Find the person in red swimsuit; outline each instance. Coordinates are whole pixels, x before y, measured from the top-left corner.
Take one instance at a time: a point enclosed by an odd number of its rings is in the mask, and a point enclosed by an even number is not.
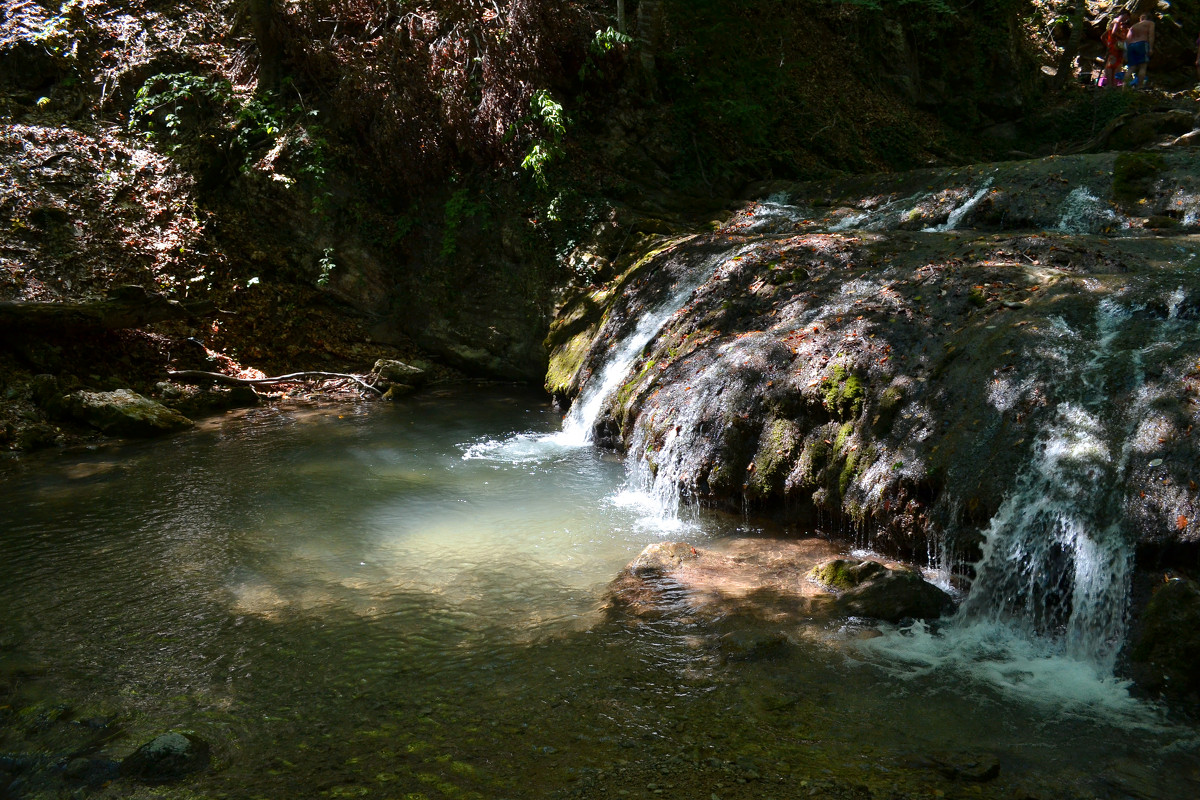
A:
[[[1106,56],[1103,77],[1105,87],[1112,88],[1116,86],[1115,77],[1124,60],[1123,44],[1130,27],[1130,12],[1123,10],[1110,23],[1103,36],[1103,41],[1106,46]]]

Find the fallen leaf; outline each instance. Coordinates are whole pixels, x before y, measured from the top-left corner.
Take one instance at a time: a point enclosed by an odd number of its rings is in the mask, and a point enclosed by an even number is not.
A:
[[[1176,521],[1176,526],[1177,530],[1182,531],[1187,527],[1188,523],[1188,517],[1181,515],[1179,515]]]

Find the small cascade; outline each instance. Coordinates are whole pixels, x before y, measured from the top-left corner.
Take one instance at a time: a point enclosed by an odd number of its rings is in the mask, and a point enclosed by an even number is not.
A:
[[[993,179],[989,178],[984,183],[981,188],[962,205],[951,212],[946,222],[940,225],[923,229],[924,232],[946,232],[955,230],[968,213],[979,203],[988,192],[993,183]]]
[[[895,229],[910,210],[928,195],[921,193],[908,196],[892,200],[877,207],[848,215],[825,229],[830,232],[837,232],[855,229],[876,231]]]
[[[667,517],[677,517],[685,499],[685,488],[702,482],[696,472],[698,465],[710,463],[712,452],[719,447],[719,439],[710,434],[727,426],[729,420],[741,415],[743,403],[752,398],[758,377],[754,368],[756,336],[746,335],[721,347],[717,358],[701,372],[692,377],[686,400],[667,408],[656,408],[642,413],[654,415],[668,414],[671,425],[655,425],[653,416],[637,424],[627,452],[626,465],[631,484],[644,494],[650,496]],[[651,431],[657,428],[661,438],[651,439]]]
[[[598,375],[593,375],[584,386],[564,419],[563,430],[557,437],[564,443],[583,445],[591,441],[593,427],[607,398],[620,386],[648,343],[653,339],[666,323],[687,301],[695,290],[709,279],[719,264],[726,258],[726,253],[707,259],[691,271],[687,277],[681,280],[667,299],[654,309],[644,313],[633,332],[615,348]]]
[[[784,192],[777,192],[754,204],[749,213],[738,214],[737,227],[742,233],[767,234],[792,232],[799,223],[812,216],[812,210],[791,204],[789,196]]]
[[[1056,229],[1062,232],[1072,234],[1094,234],[1121,222],[1119,215],[1110,208],[1087,188],[1081,186],[1072,190],[1065,199],[1061,207],[1060,214]]]
[[[988,527],[975,581],[957,616],[962,623],[1006,624],[1053,644],[1063,655],[1095,663],[1102,671],[1109,671],[1124,640],[1133,554],[1132,538],[1121,525],[1125,477],[1131,443],[1146,400],[1125,409],[1114,409],[1108,399],[1122,388],[1142,386],[1144,380],[1140,349],[1146,341],[1125,350],[1114,346],[1132,312],[1105,300],[1097,308],[1097,337],[1085,365],[1074,378],[1074,397],[1060,402],[1050,423],[1038,436],[1028,471],[1018,480],[1018,488],[1002,505]],[[1070,351],[1079,346],[1079,335],[1061,322],[1059,334],[1064,349],[1055,355],[1071,364]]]

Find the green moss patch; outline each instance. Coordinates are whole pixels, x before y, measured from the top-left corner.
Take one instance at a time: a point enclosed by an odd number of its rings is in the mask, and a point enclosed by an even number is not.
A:
[[[1123,205],[1131,205],[1146,197],[1150,192],[1154,181],[1167,167],[1162,155],[1158,153],[1135,152],[1119,154],[1115,159],[1113,171],[1113,198]]]
[[[862,408],[866,392],[866,385],[862,379],[848,370],[843,365],[839,364],[834,366],[831,374],[822,379],[821,387],[825,407],[838,418],[847,419],[857,417]]]

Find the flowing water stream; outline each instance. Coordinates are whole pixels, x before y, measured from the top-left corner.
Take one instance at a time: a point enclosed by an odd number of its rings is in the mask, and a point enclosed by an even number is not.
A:
[[[942,664],[944,644],[922,629],[877,635],[871,626],[817,618],[787,628],[788,649],[748,660],[724,654],[721,630],[672,614],[637,622],[607,617],[601,610],[606,585],[646,544],[672,537],[720,550],[736,540],[772,541],[783,532],[720,515],[697,514],[682,534],[628,501],[623,464],[598,450],[552,441],[561,422],[538,395],[513,390],[469,388],[434,392],[400,403],[288,411],[258,410],[217,420],[174,439],[4,464],[0,656],[0,765],[38,761],[18,774],[11,797],[60,796],[62,761],[77,753],[84,721],[106,720],[111,735],[85,751],[90,758],[117,759],[164,729],[192,730],[214,745],[214,769],[178,786],[138,789],[123,781],[79,790],[96,797],[764,797],[933,796],[937,792],[1000,797],[1194,797],[1199,774],[1195,733],[1066,660],[1048,677],[1045,658],[1013,651],[970,667]],[[963,781],[980,762],[1000,775],[980,784]],[[882,643],[909,641],[901,656]]]
[[[1129,459],[1103,443],[1136,438],[1140,408],[1106,409],[1106,380],[1140,384],[1145,343],[1126,323],[1134,309],[1102,303],[1087,331],[1062,323],[1041,357],[1049,369],[1083,365],[1037,445],[1020,489],[991,522],[976,587],[954,620],[896,627],[826,616],[773,614],[770,597],[712,619],[684,613],[686,588],[664,585],[656,615],[634,619],[610,611],[609,584],[646,545],[674,539],[737,557],[796,543],[816,561],[838,550],[820,534],[689,509],[645,472],[636,434],[628,463],[589,444],[597,415],[671,316],[740,244],[697,263],[612,349],[564,421],[535,393],[496,387],[446,388],[392,404],[256,410],[224,417],[172,439],[0,463],[0,797],[358,797],[383,799],[601,797],[735,798],[788,797],[1178,798],[1200,796],[1200,734],[1131,692],[1111,669],[1124,631],[1130,553],[1106,512]],[[140,788],[103,769],[163,730],[190,730],[213,745],[213,768],[178,785]],[[686,470],[688,449],[671,437],[655,450],[659,471]],[[756,225],[787,228],[805,215],[772,200]],[[938,230],[955,228],[989,188],[986,182]],[[914,201],[908,198],[855,225],[885,225]],[[1061,225],[1071,231],[1092,208],[1082,194]],[[719,386],[696,382],[695,403],[716,402]],[[735,647],[744,634],[773,644],[765,649]],[[1173,310],[1161,323],[1165,338],[1178,323]],[[733,344],[726,360],[746,360]]]

